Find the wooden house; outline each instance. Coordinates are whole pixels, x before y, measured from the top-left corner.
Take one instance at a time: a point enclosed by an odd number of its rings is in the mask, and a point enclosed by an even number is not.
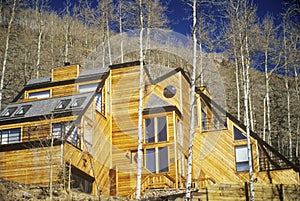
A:
[[[0,177],[8,180],[31,184],[48,185],[51,177],[54,185],[61,185],[66,183],[70,169],[71,175],[71,186],[87,193],[135,197],[137,162],[137,137],[139,86],[139,62],[130,62],[92,70],[84,70],[78,65],[68,66],[52,69],[51,76],[30,80],[12,102],[0,113]],[[143,102],[143,157],[142,184],[141,189],[143,193],[152,188],[185,188],[186,174],[187,152],[189,140],[190,110],[189,104],[190,94],[190,82],[184,71],[180,68],[175,69],[157,68],[146,64],[144,69]],[[196,90],[195,96],[196,100],[195,105],[196,113],[195,138],[193,160],[193,187],[198,188],[205,187],[216,183],[231,182],[249,182],[245,127],[233,117],[217,105],[210,96],[206,88],[201,87]],[[262,183],[299,184],[299,166],[284,157],[255,134],[251,132],[251,141],[255,182]]]

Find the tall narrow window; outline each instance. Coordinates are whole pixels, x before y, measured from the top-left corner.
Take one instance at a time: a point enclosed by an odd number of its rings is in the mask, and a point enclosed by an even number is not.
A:
[[[202,130],[207,130],[208,125],[206,124],[208,124],[207,121],[207,111],[205,103],[204,104],[201,100],[201,111],[202,125]]]
[[[162,117],[151,118],[145,119],[146,132],[145,141],[147,143],[160,142],[167,141],[167,126],[166,117],[164,116]]]
[[[100,92],[101,93],[97,93],[96,96],[96,110],[101,113],[103,113],[103,108],[102,103],[103,105],[102,100],[102,93]]]
[[[167,141],[167,136],[166,121],[166,117],[158,117],[157,120],[158,136],[158,140],[156,141],[160,142],[163,141]]]
[[[152,149],[147,149],[146,152],[146,167],[150,172],[155,173],[156,171],[156,163],[155,150],[154,148]]]
[[[168,159],[168,148],[166,147],[162,147],[158,148],[158,155],[159,161],[158,159],[159,165],[159,172],[167,172],[169,171],[168,162],[169,164]]]
[[[54,138],[61,138],[63,135],[63,128],[64,126],[63,125],[65,124],[61,123],[55,123],[53,124],[52,125],[52,134]]]
[[[151,119],[145,119],[146,129],[146,142],[149,143],[155,142],[155,135],[154,122],[154,118],[149,118]]]
[[[236,146],[235,148],[236,164],[236,171],[239,172],[247,171],[249,170],[249,166],[248,155],[247,147],[246,145],[244,146]]]

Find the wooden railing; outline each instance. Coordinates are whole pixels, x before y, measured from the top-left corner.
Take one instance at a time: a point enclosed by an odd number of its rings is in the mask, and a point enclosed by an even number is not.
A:
[[[141,186],[141,191],[140,189],[141,194],[146,193],[144,192],[148,189],[157,188],[175,188],[175,180],[167,174],[163,174],[162,173],[158,174],[150,174],[145,177],[142,181]],[[128,195],[127,197],[131,199],[132,199],[136,197],[136,188],[134,188]]]

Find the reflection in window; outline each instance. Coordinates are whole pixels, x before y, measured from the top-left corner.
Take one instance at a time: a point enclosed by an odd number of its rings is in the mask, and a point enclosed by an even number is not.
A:
[[[80,98],[75,98],[75,99],[70,106],[70,107],[75,108],[76,107],[80,107],[83,103],[86,98],[87,97],[78,97]]]
[[[234,125],[233,129],[234,127],[234,140],[238,140],[247,139],[246,135],[236,127]]]
[[[69,103],[70,103],[71,99],[63,99],[65,100],[60,100],[58,104],[55,109],[65,109]]]
[[[155,149],[153,148],[151,149],[147,149],[146,152],[146,167],[150,172],[155,173],[156,171],[156,164]]]
[[[159,148],[154,148],[146,149],[146,167],[150,172],[155,173],[168,172],[169,170],[168,148],[166,147],[157,147]]]
[[[23,105],[16,111],[15,116],[19,116],[18,115],[20,116],[25,115],[26,112],[30,109],[31,105]]]
[[[145,141],[147,143],[160,142],[167,141],[167,126],[166,117],[164,116],[162,117],[151,118],[145,119],[146,132]]]
[[[54,138],[56,138],[60,139],[66,135],[69,131],[71,128],[72,123],[61,122],[60,123],[56,123],[52,124],[52,134]],[[78,140],[78,129],[76,126],[67,138],[67,141],[76,146],[77,146]]]
[[[159,164],[159,172],[167,172],[169,171],[168,162],[168,148],[166,147],[160,147],[162,148],[158,148],[158,152]]]
[[[0,143],[3,144],[10,144],[20,142],[21,138],[21,130],[20,128],[17,128],[13,129],[9,129],[0,131]]]
[[[45,90],[47,91],[32,92],[28,94],[28,98],[35,98],[39,99],[48,98],[50,97],[50,90]]]
[[[248,155],[247,146],[236,146],[235,148],[236,164],[236,171],[239,172],[248,171],[249,169],[249,164]]]
[[[17,107],[8,107],[10,108],[6,108],[1,114],[2,117],[9,117],[16,111]]]
[[[79,85],[79,86],[78,88],[80,93],[88,92],[93,91],[95,91],[97,89],[98,83],[93,83],[89,84]]]

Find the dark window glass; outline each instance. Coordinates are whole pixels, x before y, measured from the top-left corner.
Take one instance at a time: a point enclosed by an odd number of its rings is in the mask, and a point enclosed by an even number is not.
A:
[[[167,172],[169,171],[168,162],[168,148],[166,147],[162,147],[158,149],[159,165],[159,172]]]
[[[158,137],[158,142],[163,141],[167,141],[167,136],[166,121],[166,117],[158,117],[157,120]]]
[[[6,109],[2,112],[1,116],[4,117],[9,117],[10,116],[16,111],[17,107],[10,107]]]
[[[246,139],[246,135],[242,133],[239,129],[234,126],[234,140],[239,140]]]
[[[156,142],[155,141],[155,135],[154,122],[154,118],[149,118],[151,119],[145,119],[146,129],[146,143]]]
[[[23,105],[16,111],[15,116],[20,116],[25,115],[26,112],[30,109],[31,105]]]
[[[71,99],[66,99],[64,100],[60,100],[60,102],[58,104],[55,109],[65,109],[69,103],[70,103]]]
[[[176,87],[171,85],[169,85],[165,87],[163,93],[163,95],[167,98],[171,98],[175,96],[176,92]]]
[[[72,103],[70,107],[76,108],[74,107],[80,107],[83,103],[86,98],[87,97],[79,97],[81,98],[76,98]]]
[[[62,137],[63,130],[64,124],[62,123],[54,123],[52,126],[52,136],[53,134],[54,138],[58,138]]]
[[[152,149],[147,149],[146,152],[146,167],[150,172],[155,173],[156,171],[156,165],[155,154],[155,150],[154,148]]]

